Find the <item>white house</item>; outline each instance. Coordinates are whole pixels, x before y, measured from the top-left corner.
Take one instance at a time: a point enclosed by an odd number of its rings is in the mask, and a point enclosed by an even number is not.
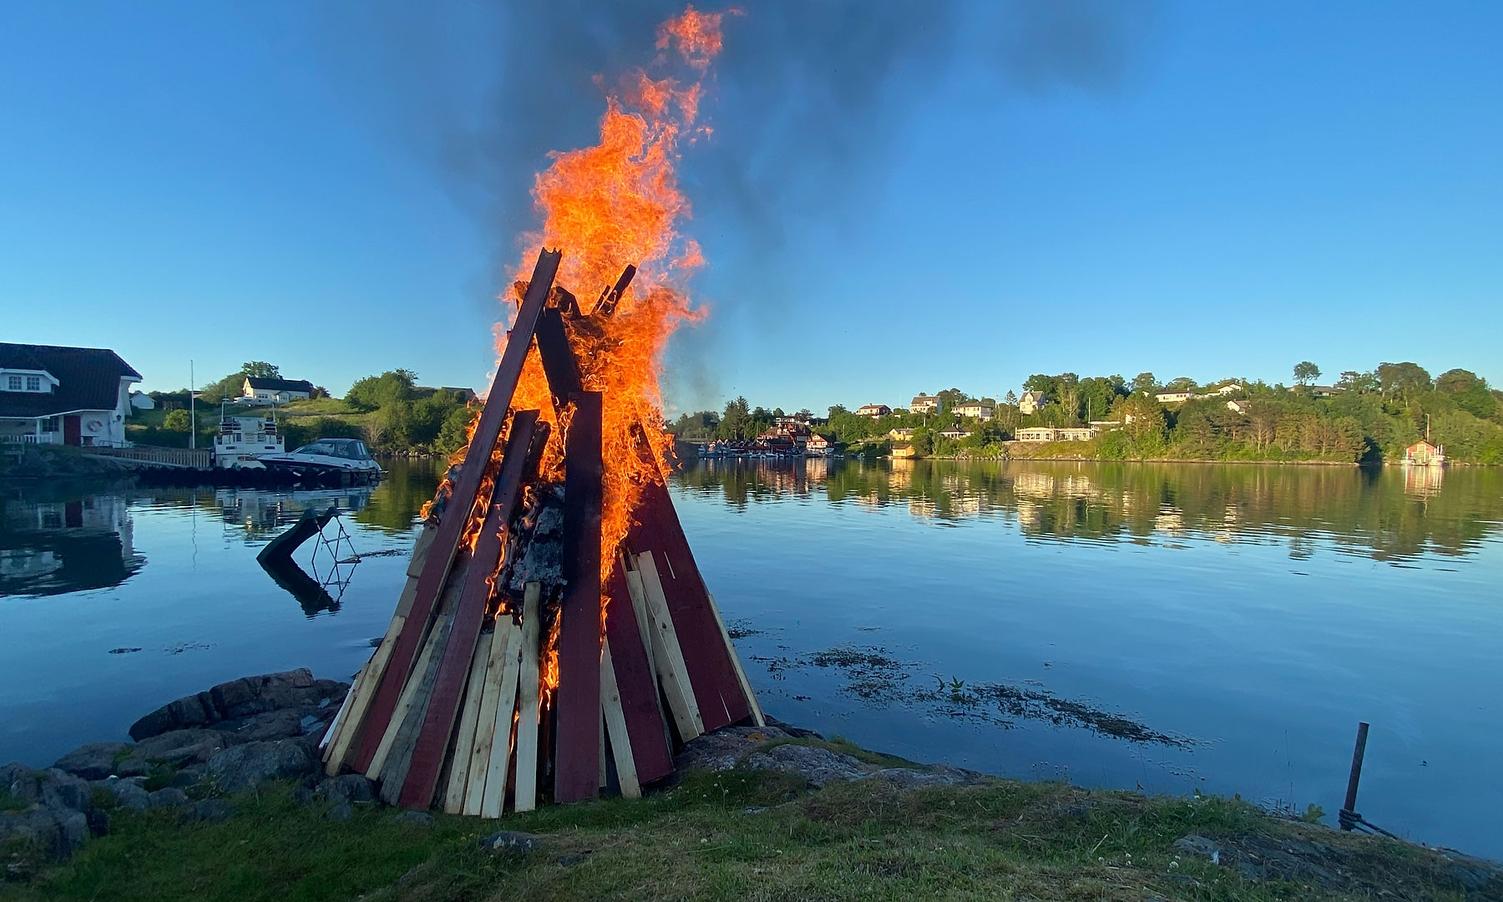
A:
[[[1186,402],[1195,398],[1197,394],[1193,391],[1168,391],[1155,394],[1155,399],[1162,404],[1170,404]]]
[[[867,404],[858,408],[855,413],[861,416],[867,416],[875,418],[889,415],[892,412],[890,406],[883,404]]]
[[[945,438],[953,440],[958,440],[966,437],[972,434],[972,431],[958,424],[954,424],[941,431],[939,435]]]
[[[129,396],[130,400],[130,406],[135,410],[141,411],[148,410],[154,410],[156,407],[156,402],[146,393],[139,391],[131,391]]]
[[[1029,415],[1036,413],[1044,404],[1046,399],[1044,393],[1039,391],[1027,390],[1022,393],[1018,400],[1020,414]]]
[[[953,412],[960,416],[988,420],[992,419],[995,413],[995,403],[987,401],[968,401],[956,405]]]
[[[1094,426],[1088,427],[1029,427],[1016,430],[1015,441],[1034,443],[1060,441],[1085,441],[1093,439],[1101,430]]]
[[[131,411],[131,384],[141,381],[141,376],[112,350],[25,344],[0,343],[0,442],[112,447],[126,446],[124,422]]]
[[[936,395],[928,395],[922,393],[914,396],[910,403],[910,412],[924,414],[933,413],[938,410],[940,403],[940,398]]]
[[[242,394],[238,400],[242,403],[263,404],[279,404],[291,401],[310,398],[314,388],[312,384],[305,380],[289,380],[273,378],[246,376],[242,388]]]

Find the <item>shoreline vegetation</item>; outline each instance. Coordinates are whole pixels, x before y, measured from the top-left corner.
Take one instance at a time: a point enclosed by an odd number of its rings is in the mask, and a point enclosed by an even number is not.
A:
[[[1382,363],[1370,372],[1344,371],[1333,385],[1316,385],[1321,370],[1306,360],[1296,367],[1294,385],[1230,378],[1199,384],[1186,376],[1162,382],[1146,371],[1127,381],[1122,376],[1032,375],[1025,381],[1021,395],[1010,391],[1000,400],[954,389],[915,396],[909,408],[869,403],[853,411],[836,404],[821,418],[806,409],[790,414],[779,408],[752,407],[744,397],[729,401],[723,410],[684,413],[668,426],[686,444],[716,441],[771,446],[799,429],[821,435],[853,456],[972,459],[1063,459],[1108,461],[1375,464],[1403,461],[1408,447],[1426,439],[1445,448],[1447,459],[1454,463],[1503,464],[1503,393],[1469,370],[1451,369],[1435,377],[1412,362]]]
[[[905,899],[935,896],[1235,900],[1494,897],[1503,890],[1503,868],[1494,862],[1389,838],[1337,831],[1315,823],[1323,812],[1268,811],[1235,797],[1165,796],[1009,779],[898,758],[783,724],[727,727],[689,743],[675,760],[676,777],[637,800],[610,798],[485,819],[386,808],[359,775],[324,778],[315,746],[347,687],[302,670],[233,680],[148,713],[130,729],[139,742],[91,742],[46,769],[0,765],[0,897],[19,899],[244,899],[779,898]]]

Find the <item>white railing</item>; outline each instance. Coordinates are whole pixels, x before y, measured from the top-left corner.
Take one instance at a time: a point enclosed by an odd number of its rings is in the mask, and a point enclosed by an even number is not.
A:
[[[0,443],[13,444],[61,444],[60,433],[43,433],[39,434],[29,433],[9,433],[0,435]]]

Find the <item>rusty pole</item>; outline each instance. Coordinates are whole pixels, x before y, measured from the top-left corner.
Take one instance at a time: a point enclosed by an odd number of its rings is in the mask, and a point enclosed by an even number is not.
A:
[[[1352,830],[1358,816],[1355,809],[1369,728],[1368,722],[1359,722],[1344,803],[1338,819],[1343,830]]]

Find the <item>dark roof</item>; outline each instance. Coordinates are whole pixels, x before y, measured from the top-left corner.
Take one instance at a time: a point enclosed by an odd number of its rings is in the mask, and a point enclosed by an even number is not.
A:
[[[271,378],[246,376],[253,390],[290,391],[296,391],[312,393],[313,385],[308,380],[288,380],[277,378]]]
[[[0,368],[42,370],[55,377],[59,383],[50,393],[6,392],[0,382],[0,416],[21,417],[47,416],[77,410],[114,410],[118,404],[120,380],[126,378],[139,381],[142,377],[112,350],[9,343],[0,343]]]

